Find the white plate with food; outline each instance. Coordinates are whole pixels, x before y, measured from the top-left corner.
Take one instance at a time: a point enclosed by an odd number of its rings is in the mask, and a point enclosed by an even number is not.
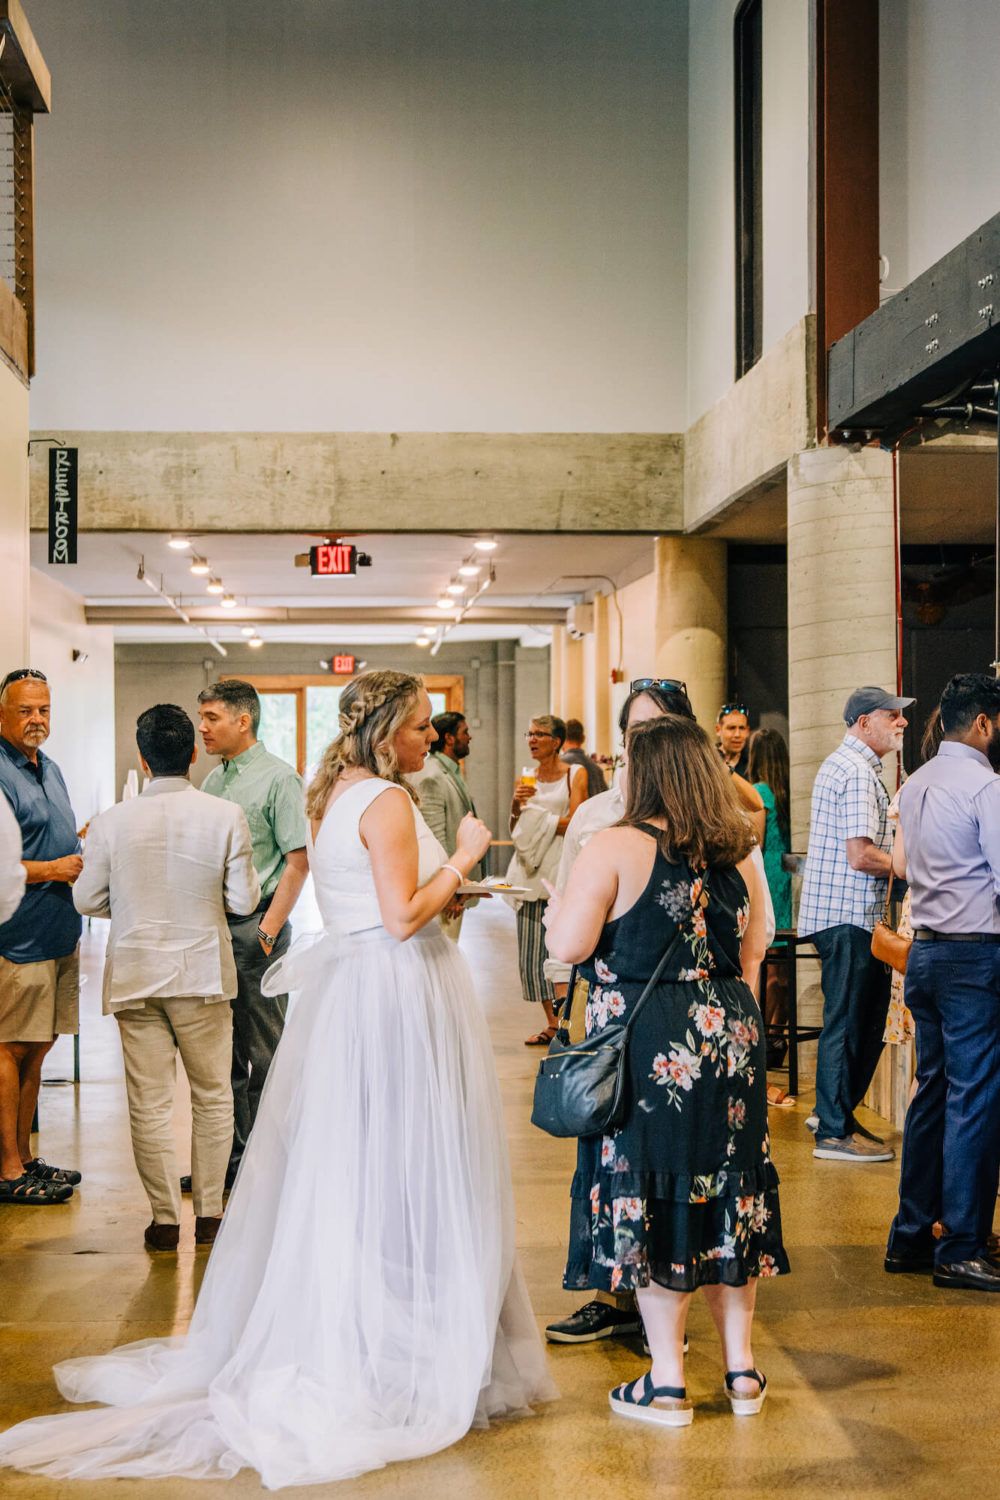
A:
[[[517,896],[530,894],[529,888],[508,883],[499,877],[489,877],[481,882],[465,881],[457,889],[457,895],[490,895]]]

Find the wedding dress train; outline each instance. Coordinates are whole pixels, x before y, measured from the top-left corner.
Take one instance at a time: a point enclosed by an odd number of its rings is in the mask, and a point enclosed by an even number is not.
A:
[[[0,1435],[0,1463],[57,1477],[227,1477],[250,1465],[268,1488],[333,1480],[441,1449],[494,1416],[524,1412],[556,1394],[515,1255],[513,1211],[506,1144],[490,1040],[464,959],[435,922],[403,944],[382,929],[368,857],[357,830],[360,816],[376,795],[406,795],[387,781],[359,781],[332,804],[310,853],[324,932],[297,945],[267,976],[270,992],[297,992],[186,1337],[144,1341],[56,1366],[56,1385],[69,1401],[103,1403],[103,1408],[31,1419]],[[438,869],[444,855],[415,808],[422,884]]]

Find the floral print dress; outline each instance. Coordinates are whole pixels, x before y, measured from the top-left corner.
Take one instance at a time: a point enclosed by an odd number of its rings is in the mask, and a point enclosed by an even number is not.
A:
[[[782,1243],[777,1174],[771,1161],[767,1119],[765,1042],[759,1006],[740,974],[740,944],[749,919],[749,894],[738,870],[717,868],[704,875],[667,859],[657,845],[651,878],[635,906],[605,926],[594,954],[579,970],[590,986],[586,1018],[587,1035],[624,1024],[680,925],[687,929],[674,974],[661,980],[644,1005],[629,1037],[627,1115],[615,1134],[580,1138],[571,1195],[571,1229],[564,1288],[627,1291],[654,1283],[686,1292],[704,1284],[744,1285],[749,1278],[776,1276],[790,1269]]]

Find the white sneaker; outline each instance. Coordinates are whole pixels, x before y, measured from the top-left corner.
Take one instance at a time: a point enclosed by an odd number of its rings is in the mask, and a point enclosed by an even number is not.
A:
[[[815,1135],[818,1129],[819,1122],[819,1118],[817,1114],[813,1113],[807,1117],[804,1123],[806,1128]]]
[[[813,1157],[825,1160],[868,1163],[891,1161],[895,1158],[895,1151],[890,1147],[867,1141],[855,1134],[842,1138],[817,1138],[813,1153]]]

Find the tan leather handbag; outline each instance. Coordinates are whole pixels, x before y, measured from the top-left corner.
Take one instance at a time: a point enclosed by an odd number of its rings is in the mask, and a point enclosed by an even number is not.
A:
[[[891,926],[890,915],[892,880],[890,879],[886,900],[884,919],[876,923],[872,934],[871,949],[873,957],[889,966],[901,974],[905,974],[912,942],[912,938],[901,935]]]

